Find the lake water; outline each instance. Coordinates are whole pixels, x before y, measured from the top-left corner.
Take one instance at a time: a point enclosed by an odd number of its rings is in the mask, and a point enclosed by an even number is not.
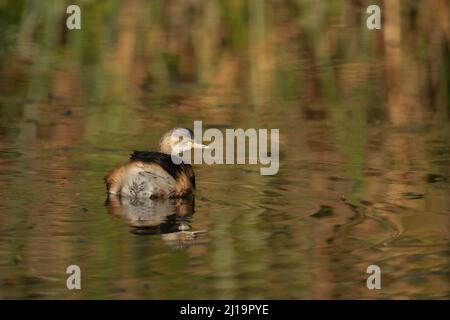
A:
[[[248,26],[241,26],[238,20],[216,22],[200,17],[191,31],[185,29],[187,22],[176,18],[191,7],[171,8],[166,22],[150,23],[142,13],[135,19],[128,18],[150,6],[136,0],[121,6],[90,4],[83,33],[59,39],[58,14],[43,5],[39,18],[33,17],[28,4],[8,5],[1,14],[3,48],[0,59],[0,298],[55,299],[371,299],[449,299],[450,134],[449,129],[448,67],[450,58],[444,33],[435,36],[433,47],[419,44],[435,29],[425,22],[395,47],[353,22],[345,23],[328,16],[324,27],[313,21],[300,25],[287,4],[271,12],[272,20],[259,19],[270,9],[254,5]],[[116,164],[125,163],[133,150],[157,150],[159,137],[172,127],[193,127],[193,120],[201,120],[207,128],[280,128],[280,169],[276,176],[260,176],[259,165],[195,165],[197,188],[195,203],[107,200],[103,177]],[[66,267],[78,264],[82,273],[81,290],[66,289]],[[379,265],[382,276],[382,290],[367,290],[368,265]],[[114,27],[102,29],[96,21],[104,16],[115,17]],[[207,4],[204,9],[212,15],[226,9]],[[200,231],[195,238],[181,237],[180,230]],[[385,23],[397,28],[400,14]],[[239,33],[240,28],[254,37],[250,41]],[[214,43],[219,36],[232,42]],[[36,36],[29,30],[41,30],[43,36]],[[35,19],[44,21],[40,29]],[[360,7],[351,12],[364,13]],[[427,53],[413,55],[422,49]]]

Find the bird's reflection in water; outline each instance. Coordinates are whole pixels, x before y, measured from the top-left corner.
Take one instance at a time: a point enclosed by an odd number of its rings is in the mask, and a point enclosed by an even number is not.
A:
[[[188,199],[160,199],[140,198],[122,197],[113,195],[109,195],[105,203],[109,213],[127,221],[132,228],[131,232],[138,235],[160,235],[164,242],[175,249],[184,249],[192,245],[197,234],[205,231],[191,231],[190,221],[195,210],[195,203],[194,198]]]

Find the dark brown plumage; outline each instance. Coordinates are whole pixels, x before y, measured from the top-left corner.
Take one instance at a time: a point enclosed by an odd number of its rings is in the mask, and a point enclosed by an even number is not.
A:
[[[160,152],[142,151],[134,151],[130,157],[130,161],[141,161],[147,163],[151,163],[160,165],[167,172],[176,180],[182,175],[186,175],[190,182],[193,188],[195,189],[195,176],[191,165],[183,163],[178,164],[174,164],[171,159],[171,156]]]

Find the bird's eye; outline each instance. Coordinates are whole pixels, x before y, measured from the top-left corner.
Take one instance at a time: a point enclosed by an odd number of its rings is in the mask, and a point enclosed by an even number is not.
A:
[[[183,136],[179,136],[179,141],[182,141],[183,140]]]

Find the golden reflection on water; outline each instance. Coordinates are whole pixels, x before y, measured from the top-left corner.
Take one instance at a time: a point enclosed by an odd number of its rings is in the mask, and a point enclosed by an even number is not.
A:
[[[384,29],[380,32],[369,32],[364,26],[365,5],[346,1],[323,4],[301,0],[296,2],[196,1],[172,3],[138,1],[89,3],[83,8],[84,22],[82,32],[69,32],[59,27],[63,5],[41,3],[38,16],[32,2],[18,1],[0,5],[1,36],[0,75],[0,298],[227,298],[322,299],[367,298],[388,299],[411,298],[449,298],[449,147],[449,53],[448,4],[444,1],[384,1]],[[195,203],[134,203],[124,199],[106,199],[102,177],[113,165],[126,161],[131,150],[155,149],[160,135],[170,127],[192,126],[194,120],[203,120],[205,127],[228,128],[280,128],[280,170],[276,176],[260,176],[259,166],[195,166],[198,189]],[[69,291],[65,287],[67,265],[78,264],[82,271],[82,291]],[[366,287],[366,268],[375,263],[382,269],[382,291],[369,291]],[[191,239],[185,232],[203,231]]]

